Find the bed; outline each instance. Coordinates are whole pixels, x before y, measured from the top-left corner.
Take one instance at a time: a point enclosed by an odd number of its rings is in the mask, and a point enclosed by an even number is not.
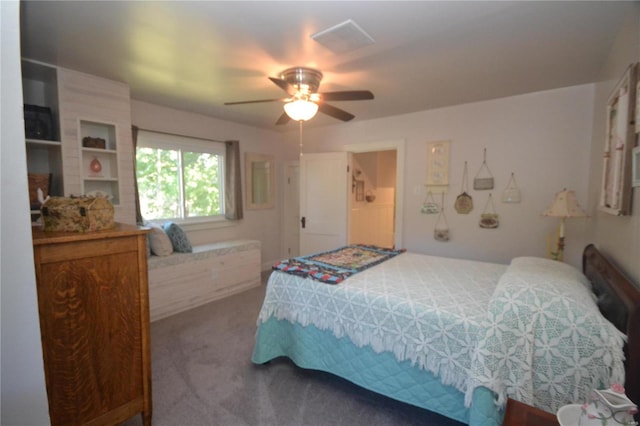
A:
[[[260,314],[252,362],[262,364],[279,357],[288,357],[299,367],[329,372],[370,390],[474,426],[500,425],[504,403],[510,397],[555,413],[561,405],[585,400],[590,389],[606,387],[612,383],[626,381],[627,395],[636,402],[640,401],[640,292],[591,244],[583,253],[583,273],[568,265],[544,259],[528,257],[516,258],[508,265],[438,257],[397,251],[380,260],[374,255],[359,266],[334,263],[323,269],[326,253],[280,262],[271,274]],[[370,252],[377,248],[359,247]]]

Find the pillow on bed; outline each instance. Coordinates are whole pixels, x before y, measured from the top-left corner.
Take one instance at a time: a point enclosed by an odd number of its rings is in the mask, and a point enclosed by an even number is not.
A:
[[[511,260],[511,269],[515,269],[519,272],[534,272],[538,274],[551,275],[557,279],[572,279],[581,282],[589,288],[591,286],[587,278],[583,275],[581,271],[570,265],[562,262],[544,258],[536,257],[518,257]]]
[[[183,253],[190,253],[193,251],[192,246],[184,230],[176,224],[172,222],[167,222],[164,226],[164,230],[171,242],[174,252]]]
[[[589,297],[595,300],[595,296],[592,292],[592,285],[583,273],[571,265],[562,262],[544,258],[534,257],[517,257],[512,260],[508,270],[520,274],[528,275],[533,274],[536,280],[541,280],[554,282],[561,288],[579,283],[588,291]]]
[[[151,227],[151,232],[149,235],[149,244],[152,254],[159,256],[167,256],[173,253],[173,249],[171,241],[167,235],[160,226],[153,224],[146,224]]]

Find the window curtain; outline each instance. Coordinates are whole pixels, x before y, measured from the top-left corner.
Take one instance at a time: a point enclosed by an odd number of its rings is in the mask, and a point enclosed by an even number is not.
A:
[[[225,218],[231,220],[238,220],[243,218],[243,212],[241,178],[240,153],[239,141],[225,141],[226,150],[225,155],[225,208]]]
[[[137,161],[136,160],[137,140],[138,136],[138,130],[139,130],[137,126],[132,126],[133,157],[133,163],[134,185],[135,211],[136,217],[136,225],[144,225],[144,220],[141,213],[138,186],[137,180],[136,165]]]

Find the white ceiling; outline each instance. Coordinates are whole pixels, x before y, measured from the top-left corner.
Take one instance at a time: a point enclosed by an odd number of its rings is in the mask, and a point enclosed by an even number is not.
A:
[[[315,67],[325,74],[319,91],[372,90],[375,100],[330,102],[334,106],[355,114],[357,121],[579,84],[594,82],[625,17],[638,7],[638,2],[553,2],[415,1],[291,2],[119,1],[97,2],[27,1],[22,3],[22,52],[25,57],[129,83],[132,98],[251,125],[280,130],[293,129],[293,124],[275,127],[274,123],[282,112],[282,103],[224,106],[223,102],[284,97],[285,93],[267,78],[291,66]],[[338,56],[311,39],[310,35],[340,23],[351,18],[374,39],[376,43]],[[337,124],[338,120],[319,114],[308,125]]]

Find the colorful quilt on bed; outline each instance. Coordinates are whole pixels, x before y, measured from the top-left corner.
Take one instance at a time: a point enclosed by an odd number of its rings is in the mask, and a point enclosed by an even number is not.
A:
[[[306,277],[329,284],[339,284],[350,276],[394,257],[404,252],[404,249],[398,250],[387,249],[373,246],[359,245],[349,245],[333,250],[281,261],[274,265],[272,269],[307,278]]]

